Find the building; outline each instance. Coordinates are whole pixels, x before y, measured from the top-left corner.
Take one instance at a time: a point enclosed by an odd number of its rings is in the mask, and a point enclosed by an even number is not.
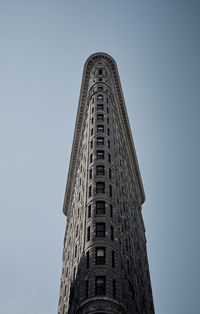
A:
[[[116,64],[112,57],[104,53],[96,53],[89,57],[85,63],[76,122],[64,204],[63,211],[67,218],[67,226],[64,240],[63,263],[58,314],[153,314],[154,310],[146,248],[145,230],[141,212],[141,206],[145,200],[145,196],[128,118],[117,68]]]

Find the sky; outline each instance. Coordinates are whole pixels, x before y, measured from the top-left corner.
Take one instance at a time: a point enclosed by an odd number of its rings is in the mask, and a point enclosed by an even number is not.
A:
[[[156,314],[200,314],[199,291],[200,272],[199,231],[199,164],[200,154],[199,143],[200,37],[200,2],[193,0],[103,0],[99,1],[35,0],[0,0],[0,132],[1,152],[0,175],[1,196],[0,223],[0,314],[56,314],[58,304],[63,242],[66,222],[62,209],[84,62],[91,53],[102,51],[110,54],[117,63],[137,153],[147,201],[143,204],[143,216],[146,229],[148,255],[152,287]]]

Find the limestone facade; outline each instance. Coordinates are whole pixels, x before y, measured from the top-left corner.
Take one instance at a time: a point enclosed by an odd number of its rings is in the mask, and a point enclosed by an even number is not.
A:
[[[141,206],[145,199],[142,182],[130,128],[116,63],[110,56],[104,53],[97,53],[88,58],[85,64],[71,156],[63,211],[67,218],[67,225],[64,239],[63,260],[58,314],[153,314],[154,310],[146,248],[145,230],[141,212]]]

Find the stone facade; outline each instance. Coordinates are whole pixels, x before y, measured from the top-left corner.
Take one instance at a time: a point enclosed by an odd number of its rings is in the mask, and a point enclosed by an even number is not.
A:
[[[58,314],[131,314],[135,313],[142,314],[153,314],[154,310],[146,248],[145,230],[141,212],[141,206],[145,199],[142,182],[128,119],[116,63],[110,56],[104,53],[97,53],[88,58],[85,64],[71,156],[63,211],[67,218],[67,226],[64,240],[63,263]]]

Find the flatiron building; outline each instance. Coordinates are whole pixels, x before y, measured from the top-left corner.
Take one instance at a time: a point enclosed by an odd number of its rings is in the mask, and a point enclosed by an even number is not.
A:
[[[84,68],[73,142],[66,189],[63,210],[67,218],[67,225],[64,240],[63,259],[58,314],[153,314],[154,310],[146,248],[145,230],[141,211],[145,196],[131,131],[116,63],[111,56],[104,53],[95,53],[87,59]]]

